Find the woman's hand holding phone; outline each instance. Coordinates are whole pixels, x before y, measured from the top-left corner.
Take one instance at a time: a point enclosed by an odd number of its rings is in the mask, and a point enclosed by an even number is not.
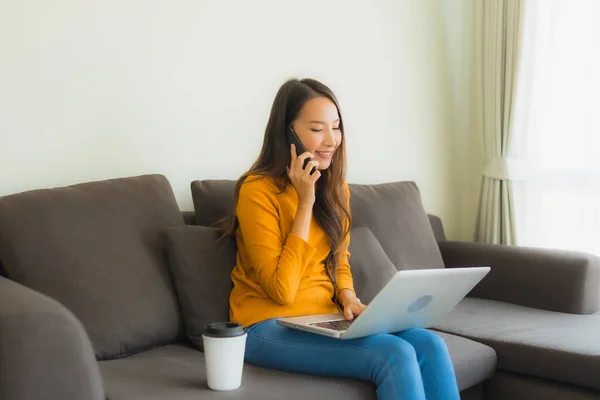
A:
[[[311,153],[305,152],[299,155],[296,154],[296,146],[292,143],[290,147],[291,155],[291,163],[287,170],[288,175],[298,195],[298,206],[312,207],[315,201],[315,184],[321,175],[318,169],[319,163],[313,160],[309,160],[304,169],[303,166],[306,160],[314,157]],[[311,175],[311,173],[314,167],[314,171]]]

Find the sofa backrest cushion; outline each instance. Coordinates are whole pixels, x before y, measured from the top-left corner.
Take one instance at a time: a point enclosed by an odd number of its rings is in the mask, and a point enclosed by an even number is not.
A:
[[[407,269],[421,269],[444,268],[443,262],[429,218],[423,206],[419,190],[414,182],[406,181],[372,185],[349,184],[353,228],[365,226],[373,233],[389,258],[398,270]],[[197,225],[211,226],[224,216],[230,216],[232,212],[235,182],[231,180],[205,180],[192,182],[191,186]]]
[[[175,291],[169,272],[164,233],[167,227],[183,225],[183,219],[168,181],[161,174],[134,177],[79,184],[67,187],[29,191],[0,198],[0,254],[7,276],[13,280],[56,299],[72,311],[84,325],[99,359],[114,358],[173,341],[183,336],[183,326]]]
[[[421,269],[444,268],[443,260],[430,223],[422,202],[419,190],[414,182],[406,181],[372,185],[362,185],[354,184],[350,185],[350,201],[354,228],[365,226],[371,230],[392,262],[398,270],[409,269]]]
[[[215,322],[227,322],[229,318],[229,296],[232,288],[231,273],[235,265],[237,248],[235,238],[220,240],[216,229],[203,226],[186,226],[167,229],[167,246],[171,269],[182,310],[187,335],[193,344],[203,350],[202,335],[207,324]]]
[[[205,180],[201,181],[197,180],[191,183],[191,188],[196,220],[196,225],[203,226],[212,226],[220,219],[224,217],[230,217],[233,211],[234,194],[236,181],[230,180]]]
[[[354,282],[354,287],[357,297],[365,304],[369,304],[373,299],[395,274],[397,270],[371,231],[366,227],[358,227],[351,230],[349,247],[350,257],[350,266]]]

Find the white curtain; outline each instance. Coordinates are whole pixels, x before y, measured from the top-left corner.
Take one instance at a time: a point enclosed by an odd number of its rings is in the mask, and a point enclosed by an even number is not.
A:
[[[520,64],[515,120],[520,160],[527,166],[527,178],[513,182],[515,201],[516,229],[519,245],[580,250],[600,254],[600,0],[526,0],[524,11],[523,38],[523,57]]]
[[[515,89],[519,60],[522,14],[522,0],[483,0],[478,4],[477,17],[480,24],[476,29],[480,35],[480,46],[476,54],[480,80],[477,85],[480,89],[480,106],[478,111],[483,137],[484,150],[487,164],[483,171],[475,238],[478,242],[502,244],[513,244],[515,240],[514,207],[512,187],[511,183],[513,164],[510,159],[514,127],[514,119]]]

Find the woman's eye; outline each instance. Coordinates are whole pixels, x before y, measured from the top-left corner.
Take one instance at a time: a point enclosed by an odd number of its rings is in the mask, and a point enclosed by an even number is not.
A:
[[[322,130],[323,129],[318,130],[320,129],[316,129],[312,128],[311,130],[314,132],[321,132]]]
[[[341,130],[340,126],[336,127],[332,128],[335,130]]]

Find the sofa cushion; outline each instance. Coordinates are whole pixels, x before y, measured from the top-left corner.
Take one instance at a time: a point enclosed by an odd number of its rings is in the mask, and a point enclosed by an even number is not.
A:
[[[567,314],[542,310],[495,301],[467,297],[437,325],[436,329],[469,338],[486,344],[494,348],[498,356],[498,368],[502,370],[600,389],[600,383],[597,372],[600,368],[600,341],[598,337],[600,330],[600,315],[583,315]]]
[[[392,277],[397,271],[389,259],[381,246],[371,231],[365,227],[351,229],[350,238],[349,251],[351,255],[349,259],[351,271],[353,278],[355,292],[364,304],[369,304],[372,300]]]
[[[197,180],[191,183],[191,188],[196,219],[196,225],[209,226],[213,226],[215,222],[224,217],[230,217],[233,212],[234,194],[236,181],[230,180],[205,180],[201,181]]]
[[[580,386],[565,384],[558,381],[502,371],[496,371],[493,376],[486,384],[486,400],[563,400],[596,400],[600,399],[600,391]]]
[[[104,383],[106,396],[111,400],[205,400],[231,398],[249,400],[299,400],[323,398],[330,400],[350,400],[377,399],[372,383],[356,380],[302,375],[265,369],[248,364],[244,365],[241,388],[231,392],[212,391],[207,386],[205,362],[203,353],[194,349],[176,345],[170,345],[118,360],[104,361],[99,364]]]
[[[180,302],[187,334],[189,338],[198,348],[203,349],[202,334],[206,325],[213,322],[224,322],[229,320],[229,296],[232,288],[231,273],[235,265],[237,247],[234,239],[219,241],[219,236],[215,228],[200,226],[182,226],[168,229],[166,235],[171,270]]]
[[[388,256],[397,269],[418,269],[445,268],[429,218],[424,209],[418,188],[414,182],[395,182],[375,185],[366,185],[350,184],[350,201],[354,228],[364,226],[368,227],[377,239]],[[191,186],[197,225],[211,226],[220,218],[232,215],[235,181],[222,180],[192,181]]]
[[[83,324],[90,337],[97,356],[102,359],[120,356],[173,341],[182,333],[182,323],[174,287],[169,273],[164,244],[164,228],[184,224],[169,182],[163,175],[144,176],[87,183],[66,187],[31,191],[0,198],[0,257],[9,278],[56,299],[72,311]]]
[[[366,226],[371,230],[392,262],[398,270],[407,269],[423,269],[444,268],[444,264],[429,220],[423,206],[418,188],[414,182],[396,182],[376,185],[362,185],[354,184],[350,185],[351,194],[350,199],[353,221],[353,227]]]
[[[182,400],[234,398],[252,400],[265,400],[325,398],[330,400],[343,399],[377,399],[374,385],[365,381],[297,374],[265,369],[248,364],[244,365],[241,387],[235,391],[227,393],[213,391],[207,388],[204,354],[194,349],[178,345],[169,345],[121,359],[100,362],[100,369],[104,381],[106,395],[111,400],[150,400],[157,399]],[[463,338],[442,334],[447,343],[456,373],[459,389],[462,391],[479,383],[491,376],[495,363],[495,354],[491,348]]]
[[[462,337],[441,332],[437,332],[446,343],[453,365],[459,389],[460,391],[474,386],[488,379],[494,374],[497,363],[496,353],[492,348],[483,344]]]

